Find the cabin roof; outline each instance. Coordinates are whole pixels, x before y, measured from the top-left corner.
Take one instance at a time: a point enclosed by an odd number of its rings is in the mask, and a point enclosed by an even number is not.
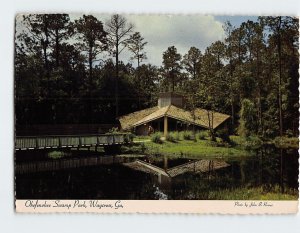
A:
[[[122,116],[119,119],[122,129],[126,130],[155,120],[161,118],[165,116],[191,124],[197,125],[209,129],[209,121],[208,112],[211,120],[213,119],[213,128],[215,129],[228,119],[231,116],[217,112],[213,112],[200,108],[196,108],[194,112],[195,118],[191,112],[175,106],[174,105],[170,105],[162,108],[155,107],[146,109]]]

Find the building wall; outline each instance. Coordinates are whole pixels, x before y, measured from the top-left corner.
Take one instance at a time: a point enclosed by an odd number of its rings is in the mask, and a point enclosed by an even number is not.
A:
[[[145,136],[148,135],[148,129],[149,125],[147,124],[145,125],[143,125],[136,127],[135,132],[136,135],[141,135]]]

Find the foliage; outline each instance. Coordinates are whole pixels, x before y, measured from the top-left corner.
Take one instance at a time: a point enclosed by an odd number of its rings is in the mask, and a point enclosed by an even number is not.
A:
[[[175,89],[175,87],[179,81],[179,79],[181,67],[180,63],[181,59],[181,56],[178,52],[177,54],[177,50],[175,46],[170,46],[163,54],[163,69],[164,75],[166,79],[165,82],[168,83],[168,90],[170,91],[174,91]]]
[[[118,128],[119,127],[112,127],[109,131],[108,133],[112,134],[119,133],[120,132]]]
[[[65,157],[67,154],[68,156],[68,154],[62,151],[52,151],[48,153],[47,156],[52,159],[59,159]]]
[[[256,120],[256,113],[254,103],[252,102],[248,99],[244,99],[242,102],[242,106],[240,114],[240,119],[239,134],[243,136],[247,137],[254,133],[256,128],[255,124]]]
[[[140,146],[141,152],[144,154],[147,148],[146,147],[144,143],[141,143]]]
[[[228,130],[226,129],[221,129],[216,132],[217,137],[221,138],[223,142],[231,143],[229,136]]]
[[[198,138],[200,140],[206,140],[207,137],[209,137],[209,132],[205,130],[202,130],[196,133],[196,138]]]
[[[253,150],[258,148],[262,146],[263,144],[263,142],[259,137],[255,136],[244,137],[240,136],[230,136],[230,140],[233,142],[230,144],[235,144],[247,150]]]
[[[295,137],[277,137],[274,139],[274,143],[276,147],[281,148],[295,148],[295,149],[299,148],[299,139]]]
[[[128,44],[127,43],[129,37],[133,31],[133,24],[129,23],[128,22],[126,18],[118,14],[114,14],[106,24],[107,38],[108,39],[109,51],[115,58],[115,67],[116,65],[115,74],[114,84],[115,90],[114,89],[115,99],[115,117],[119,117],[119,77],[120,73],[119,64],[119,56],[124,49]]]
[[[199,199],[220,200],[297,200],[298,198],[298,194],[297,190],[292,189],[288,189],[285,193],[281,193],[280,191],[280,187],[278,185],[276,186],[270,190],[264,189],[266,188],[262,186],[260,187],[242,187],[230,189],[210,190],[206,195],[208,196],[203,196],[203,194],[201,193],[196,194],[195,199]]]
[[[136,136],[132,133],[128,133],[127,135],[126,133],[125,140],[124,138],[125,143],[132,143],[134,139]]]
[[[188,53],[184,55],[182,62],[182,65],[189,74],[190,77],[195,80],[198,77],[200,70],[202,56],[201,52],[198,48],[194,47],[191,47],[188,52]]]
[[[191,131],[183,131],[182,134],[182,138],[185,140],[193,140],[193,132]]]
[[[151,141],[155,143],[160,144],[162,143],[161,137],[162,137],[161,133],[155,133],[151,135]]]
[[[172,142],[176,142],[175,135],[176,134],[171,132],[167,134],[166,139],[167,141]]]
[[[176,132],[170,132],[172,136],[173,136],[176,141],[182,140],[181,135],[178,131],[174,131]]]

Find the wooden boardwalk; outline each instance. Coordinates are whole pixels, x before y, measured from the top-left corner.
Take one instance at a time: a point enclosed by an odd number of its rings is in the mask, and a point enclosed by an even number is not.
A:
[[[212,171],[229,166],[229,164],[224,161],[212,160],[197,160],[199,161],[194,161],[187,163],[168,169],[167,172],[168,173],[170,177],[175,177],[179,175],[183,174],[187,172],[202,173]]]
[[[17,164],[16,163],[15,168],[16,174],[23,174],[39,172],[50,171],[54,171],[68,169],[78,168],[92,166],[107,165],[121,163],[128,162],[128,158],[115,156],[104,156],[106,157],[96,156],[98,157],[78,158],[64,159],[60,159],[48,161],[40,161]]]
[[[167,176],[168,177],[169,175],[165,170],[161,168],[146,162],[142,161],[138,159],[136,161],[128,163],[124,163],[123,165],[132,169],[140,171],[151,174]]]
[[[77,147],[75,148],[81,147],[102,146],[106,146],[119,145],[124,144],[131,141],[131,140],[128,134],[99,134],[97,135],[57,135],[35,136],[28,136],[16,137],[15,142],[15,149],[18,150],[42,149],[51,148],[58,148]]]

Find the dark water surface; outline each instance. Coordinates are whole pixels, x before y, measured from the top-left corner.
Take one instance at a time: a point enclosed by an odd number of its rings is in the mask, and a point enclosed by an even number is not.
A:
[[[298,189],[298,150],[290,150],[276,149],[272,147],[264,147],[257,151],[256,155],[250,157],[232,158],[224,159],[231,166],[210,172],[198,174],[192,173],[186,173],[177,177],[163,180],[163,181],[156,176],[139,171],[133,170],[120,164],[102,165],[56,171],[50,171],[16,175],[16,198],[19,199],[145,199],[211,199],[208,195],[209,191],[221,191],[224,189],[233,189],[241,187],[263,187],[271,190],[275,187],[280,187],[280,192],[285,192],[286,189]],[[175,166],[190,161],[187,159],[167,161],[169,167]],[[154,165],[162,167],[166,164],[163,159]]]

